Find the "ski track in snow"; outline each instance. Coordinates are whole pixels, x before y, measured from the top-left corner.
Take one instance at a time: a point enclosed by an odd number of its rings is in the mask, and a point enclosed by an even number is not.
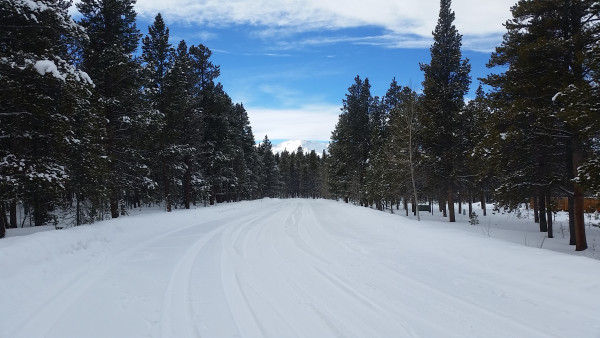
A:
[[[160,227],[156,235],[138,241],[106,243],[107,254],[88,257],[60,278],[44,281],[44,292],[21,295],[19,304],[5,304],[0,297],[0,319],[11,311],[13,320],[1,325],[0,337],[310,337],[537,337],[598,336],[600,332],[597,316],[600,311],[600,287],[597,273],[589,276],[595,283],[582,281],[571,289],[586,287],[584,292],[553,300],[562,281],[550,274],[543,280],[535,280],[536,271],[529,271],[528,262],[510,261],[519,255],[537,256],[537,250],[509,245],[502,250],[523,250],[513,255],[507,253],[507,263],[482,249],[490,242],[493,251],[500,241],[450,232],[438,235],[451,243],[430,241],[423,237],[444,230],[420,229],[418,222],[399,227],[400,218],[331,201],[291,199],[248,202],[237,207],[200,209],[195,211],[199,220],[172,227]],[[598,261],[569,256],[565,260],[580,263],[598,271]],[[570,329],[585,323],[578,336]],[[6,288],[0,278],[0,288]]]
[[[25,337],[39,337],[48,336],[51,328],[62,316],[69,316],[64,314],[71,305],[81,298],[83,294],[90,291],[91,286],[107,273],[110,269],[115,267],[127,257],[157,242],[166,237],[186,230],[193,227],[201,226],[203,224],[196,224],[187,227],[169,231],[163,234],[129,248],[123,249],[103,261],[95,262],[93,270],[86,268],[80,269],[76,272],[74,277],[69,279],[66,283],[62,283],[49,290],[47,299],[41,302],[41,307],[23,318],[23,322],[16,326],[20,331],[13,332],[10,336],[16,337],[20,336]],[[35,323],[35,325],[27,325],[27,323]]]

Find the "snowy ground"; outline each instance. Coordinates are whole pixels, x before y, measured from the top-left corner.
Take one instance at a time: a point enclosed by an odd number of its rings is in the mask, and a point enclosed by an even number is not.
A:
[[[540,232],[539,224],[534,223],[533,210],[526,209],[524,204],[518,212],[493,211],[493,204],[486,205],[488,215],[484,217],[479,203],[475,203],[472,208],[478,216],[479,225],[469,225],[469,216],[456,213],[456,223],[449,223],[437,210],[436,204],[433,215],[428,212],[421,212],[420,216],[425,221],[436,221],[437,226],[480,234],[494,238],[501,239],[522,245],[561,252],[575,255],[588,257],[600,260],[600,213],[586,213],[585,218],[588,249],[581,252],[575,252],[575,247],[569,245],[569,237],[568,212],[556,212],[553,217],[553,238],[549,239],[547,233]],[[393,209],[394,213],[404,216],[406,211]],[[410,214],[410,219],[417,219],[414,215]],[[467,205],[462,205],[465,210]]]
[[[500,215],[481,216],[479,225],[440,223],[436,214],[419,223],[408,218],[331,201],[291,199],[245,202],[171,213],[144,214],[76,228],[18,236],[10,229],[10,237],[0,240],[0,337],[285,337],[554,337],[600,337],[600,261],[575,255],[560,234],[539,244],[534,222]],[[591,228],[589,238],[596,238],[597,228]],[[541,250],[539,246],[569,253]]]

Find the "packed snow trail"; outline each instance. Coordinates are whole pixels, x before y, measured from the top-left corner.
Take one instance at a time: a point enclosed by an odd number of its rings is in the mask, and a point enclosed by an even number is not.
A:
[[[136,216],[62,231],[51,231],[0,240],[0,337],[394,337],[600,337],[600,261],[526,247],[478,235],[442,228],[435,222],[413,222],[406,218],[326,200],[267,200],[236,203],[194,210]]]

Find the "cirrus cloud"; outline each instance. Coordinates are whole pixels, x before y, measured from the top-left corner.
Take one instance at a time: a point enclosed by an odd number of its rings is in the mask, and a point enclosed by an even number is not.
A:
[[[276,32],[280,37],[298,32],[306,32],[316,30],[330,30],[366,26],[374,26],[381,27],[390,32],[390,37],[398,37],[396,47],[407,47],[405,35],[430,40],[432,31],[436,24],[439,8],[439,0],[374,0],[370,1],[356,0],[240,0],[138,0],[136,9],[140,15],[151,17],[159,12],[171,20],[217,27],[222,27],[234,24],[247,24],[262,27],[268,32]],[[514,4],[514,0],[480,0],[475,6],[471,0],[455,0],[452,5],[456,18],[455,24],[464,37],[465,47],[475,50],[482,49],[480,44],[481,40],[486,44],[490,37],[495,37],[494,42],[498,41],[505,29],[502,25],[510,16],[510,7]],[[421,41],[407,46],[424,45]]]

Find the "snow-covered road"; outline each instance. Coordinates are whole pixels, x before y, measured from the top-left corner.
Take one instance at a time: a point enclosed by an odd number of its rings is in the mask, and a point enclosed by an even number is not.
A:
[[[368,209],[325,200],[271,200],[267,199],[171,213],[156,213],[131,217],[62,231],[51,231],[0,240],[0,337],[384,337],[600,337],[600,261],[522,246],[475,234],[441,228],[434,222],[418,222]]]

